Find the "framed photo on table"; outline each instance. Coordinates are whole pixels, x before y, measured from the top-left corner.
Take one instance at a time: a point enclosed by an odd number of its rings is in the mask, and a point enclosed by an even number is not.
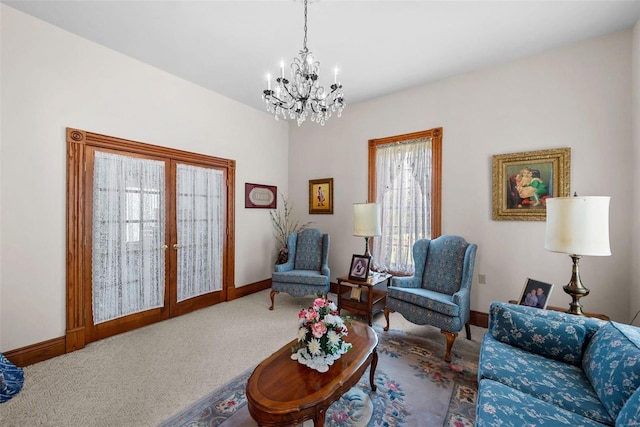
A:
[[[309,214],[333,214],[333,178],[325,178],[323,179],[309,180]]]
[[[354,254],[352,258],[351,266],[349,272],[349,280],[363,281],[367,281],[369,271],[371,256],[358,255]]]
[[[554,285],[536,280],[527,278],[520,298],[518,304],[542,309],[546,309],[548,304],[549,298],[553,289]]]
[[[500,220],[546,221],[546,199],[553,197],[568,197],[570,193],[570,148],[556,149],[506,154],[493,156],[493,173],[492,178],[493,192],[492,220]]]

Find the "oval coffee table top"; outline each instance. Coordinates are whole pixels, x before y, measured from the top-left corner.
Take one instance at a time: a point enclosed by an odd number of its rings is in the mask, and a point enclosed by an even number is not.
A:
[[[292,420],[299,420],[301,411],[311,408],[324,407],[336,400],[356,383],[370,364],[378,342],[377,334],[370,326],[354,321],[350,326],[345,341],[352,344],[352,349],[342,356],[324,373],[318,372],[291,359],[291,347],[295,345],[296,339],[283,347],[257,366],[248,381],[246,393],[252,415],[261,414],[277,418],[282,416],[282,424],[277,421],[263,425],[285,425],[289,414]]]

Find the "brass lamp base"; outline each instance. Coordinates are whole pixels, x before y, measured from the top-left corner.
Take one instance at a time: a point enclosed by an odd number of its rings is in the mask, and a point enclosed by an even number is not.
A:
[[[570,303],[570,307],[567,313],[583,316],[582,306],[579,301],[580,298],[588,295],[590,291],[582,285],[579,273],[579,262],[581,255],[570,255],[573,262],[572,274],[570,282],[562,288],[563,290],[572,297],[572,302]]]

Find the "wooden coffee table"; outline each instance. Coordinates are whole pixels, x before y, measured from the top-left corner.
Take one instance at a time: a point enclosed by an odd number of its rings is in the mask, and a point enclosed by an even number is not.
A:
[[[246,391],[249,412],[259,426],[286,426],[299,424],[308,419],[313,419],[316,427],[323,426],[327,408],[355,385],[363,375],[367,367],[371,365],[369,379],[372,390],[375,391],[374,376],[378,358],[376,349],[378,341],[375,331],[371,327],[354,321],[348,328],[348,335],[344,338],[354,346],[332,365],[326,373],[320,373],[291,359],[291,347],[296,343],[296,339],[283,347],[257,366],[248,380]]]

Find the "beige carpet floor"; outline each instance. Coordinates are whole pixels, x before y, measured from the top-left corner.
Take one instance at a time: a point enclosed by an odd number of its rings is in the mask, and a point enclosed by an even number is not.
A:
[[[11,400],[0,405],[0,426],[58,426],[62,427],[89,426],[155,426],[255,365],[296,337],[297,314],[300,308],[309,307],[313,297],[294,298],[282,293],[276,296],[275,311],[268,311],[269,299],[267,290],[90,344],[81,350],[51,359],[25,368],[25,383],[22,392]],[[391,318],[391,328],[439,341],[444,352],[444,337],[437,328],[413,325],[394,312]],[[486,329],[472,327],[472,341],[465,340],[462,333],[455,345],[470,346],[476,350]],[[380,314],[374,319],[377,324],[384,325],[384,316]]]

